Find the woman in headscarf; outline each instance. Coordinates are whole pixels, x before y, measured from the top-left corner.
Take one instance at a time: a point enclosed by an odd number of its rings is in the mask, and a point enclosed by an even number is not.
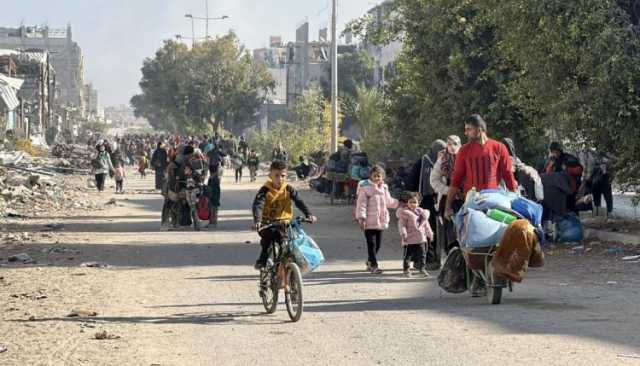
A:
[[[461,147],[461,139],[456,135],[452,135],[447,138],[446,149],[440,153],[438,159],[430,173],[430,183],[437,195],[437,208],[436,231],[437,253],[439,257],[444,257],[452,247],[457,246],[457,238],[453,221],[446,219],[444,214],[447,195],[453,174],[457,154]],[[461,199],[456,201],[458,203],[453,206],[461,206]],[[454,211],[460,208],[454,207]]]
[[[429,219],[431,227],[436,227],[436,203],[437,195],[430,183],[430,174],[438,158],[438,154],[446,148],[446,143],[438,139],[432,143],[428,152],[414,164],[411,174],[411,179],[408,185],[410,190],[418,192],[422,197],[420,207],[430,211]],[[427,270],[437,270],[440,266],[440,262],[434,245],[427,245],[426,256],[425,262]],[[437,233],[433,239],[437,242]]]
[[[106,176],[115,170],[114,169],[111,158],[105,147],[105,142],[97,144],[96,148],[98,151],[96,158],[92,160],[93,172],[95,174],[96,186],[99,192],[104,191],[105,185]]]

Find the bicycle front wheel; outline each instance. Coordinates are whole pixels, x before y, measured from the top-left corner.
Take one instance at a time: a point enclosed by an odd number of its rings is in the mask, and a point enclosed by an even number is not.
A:
[[[293,263],[289,263],[287,266],[287,279],[288,285],[285,289],[285,302],[289,316],[292,322],[296,322],[301,318],[303,311],[303,285],[301,272],[297,264]]]
[[[272,314],[276,311],[278,303],[278,288],[277,281],[275,281],[274,275],[272,271],[261,271],[260,295],[263,305],[265,309],[268,314]]]

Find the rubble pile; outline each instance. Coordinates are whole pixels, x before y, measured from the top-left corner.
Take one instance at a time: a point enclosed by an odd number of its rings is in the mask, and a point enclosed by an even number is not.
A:
[[[61,167],[85,169],[91,169],[90,157],[93,152],[87,146],[76,144],[72,145],[64,144],[57,144],[51,150],[51,157],[58,158],[57,165]]]
[[[89,163],[88,157],[90,152],[76,149],[74,144],[73,149],[59,148],[58,152],[62,151],[70,158],[56,157],[33,157],[23,152],[0,152],[0,217],[10,217],[39,216],[45,213],[65,212],[71,209],[94,209],[99,208],[94,203],[90,202],[87,187],[88,170],[78,169]]]

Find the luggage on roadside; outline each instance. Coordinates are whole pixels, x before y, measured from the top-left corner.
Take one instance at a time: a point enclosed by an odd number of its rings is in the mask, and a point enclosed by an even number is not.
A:
[[[555,241],[559,243],[579,242],[583,240],[583,229],[582,224],[580,220],[576,215],[572,214],[568,214],[555,224]]]
[[[453,247],[446,259],[437,279],[439,287],[447,292],[457,294],[467,291],[466,264],[464,257],[460,248]]]
[[[351,165],[368,166],[368,155],[364,152],[357,152],[351,154]]]

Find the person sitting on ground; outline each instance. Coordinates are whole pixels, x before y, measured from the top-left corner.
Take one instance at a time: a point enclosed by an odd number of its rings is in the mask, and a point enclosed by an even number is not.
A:
[[[312,169],[312,165],[311,164],[307,158],[303,156],[300,156],[299,159],[300,163],[295,169],[298,179],[304,180],[309,176]]]
[[[313,215],[296,190],[286,182],[288,173],[286,163],[281,161],[276,161],[271,164],[269,172],[269,179],[265,184],[258,192],[253,202],[252,208],[254,221],[252,229],[257,231],[261,237],[261,251],[254,267],[259,270],[265,267],[268,256],[268,250],[272,244],[284,240],[286,226],[293,218],[293,203],[303,213],[306,218],[315,223],[316,219]],[[260,227],[265,225],[273,225],[261,230]]]
[[[577,157],[574,156],[565,152],[562,146],[559,142],[552,142],[549,146],[549,156],[545,165],[545,173],[548,174],[565,172],[569,176],[571,191],[571,195],[567,197],[567,206],[569,210],[577,213],[576,207],[577,194],[580,187],[583,173],[583,168]]]

